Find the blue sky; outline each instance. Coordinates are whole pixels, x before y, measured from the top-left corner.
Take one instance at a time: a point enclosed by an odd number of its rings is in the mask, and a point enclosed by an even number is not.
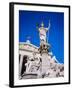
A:
[[[64,63],[64,13],[54,12],[43,12],[39,11],[41,12],[37,11],[21,11],[20,9],[19,14],[19,42],[24,42],[29,38],[27,37],[31,37],[28,39],[32,42],[31,43],[37,46],[41,45],[40,44],[39,33],[36,27],[37,24],[41,24],[42,20],[44,23],[45,27],[48,27],[48,23],[50,19],[51,26],[49,32],[49,39],[48,41],[51,46],[51,49],[50,49],[53,53],[53,55],[55,55],[57,59],[60,63]],[[48,32],[47,35],[48,37]]]

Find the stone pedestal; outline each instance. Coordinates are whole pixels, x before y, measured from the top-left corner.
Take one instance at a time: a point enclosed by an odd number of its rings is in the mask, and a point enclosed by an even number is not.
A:
[[[48,70],[50,67],[50,60],[48,55],[48,51],[50,47],[46,42],[45,44],[41,44],[39,50],[40,53],[42,57],[41,56],[42,62],[41,71],[41,75],[46,75],[46,72],[48,72]]]
[[[43,53],[42,56],[42,74],[46,74],[46,73],[50,67],[50,62],[48,58],[48,54],[47,53]]]

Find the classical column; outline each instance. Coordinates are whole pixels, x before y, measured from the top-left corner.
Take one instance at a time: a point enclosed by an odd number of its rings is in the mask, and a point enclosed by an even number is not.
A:
[[[23,55],[21,55],[19,67],[19,76],[21,79],[21,73],[22,67],[23,59]]]

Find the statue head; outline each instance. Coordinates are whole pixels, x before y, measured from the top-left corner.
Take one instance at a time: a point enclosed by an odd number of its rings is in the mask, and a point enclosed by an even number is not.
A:
[[[42,27],[44,27],[44,23],[42,21],[41,26]]]

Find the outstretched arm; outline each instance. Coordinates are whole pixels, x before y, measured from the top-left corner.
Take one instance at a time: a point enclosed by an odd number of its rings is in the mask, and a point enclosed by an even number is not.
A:
[[[47,28],[45,28],[47,32],[50,28],[51,24],[50,25],[50,21],[49,19],[49,24]]]
[[[50,24],[50,19],[49,21],[48,30],[49,30],[51,25]]]

